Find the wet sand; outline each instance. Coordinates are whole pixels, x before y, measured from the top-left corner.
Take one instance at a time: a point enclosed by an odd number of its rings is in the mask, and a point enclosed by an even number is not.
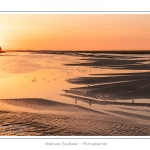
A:
[[[10,100],[1,100],[1,106],[9,108],[8,106],[14,105],[15,107],[13,111],[11,106],[11,110],[0,110],[0,135],[21,135],[32,136],[38,135],[42,136],[47,135],[72,135],[76,136],[85,135],[105,136],[116,135],[126,135],[124,136],[130,135],[134,136],[139,135],[150,135],[150,125],[144,125],[138,124],[131,120],[129,124],[127,119],[122,120],[121,118],[109,115],[74,105],[70,105],[56,102],[47,100],[43,103],[43,99],[16,99]],[[16,111],[16,107],[22,107],[22,109]],[[31,109],[26,110],[26,107]],[[119,121],[113,121],[114,119]]]
[[[123,54],[83,53],[71,52],[50,54],[46,52],[34,52],[18,54],[20,53],[2,54],[0,62],[2,66],[0,70],[1,98],[0,99],[0,135],[65,135],[76,135],[80,136],[84,135],[107,136],[131,136],[150,136],[150,89],[150,60],[149,54],[142,55],[136,54]],[[4,65],[7,61],[8,65]]]
[[[131,99],[150,99],[150,91],[149,93],[150,87],[150,61],[149,54],[146,58],[142,55],[135,56],[129,55],[114,55],[116,54],[108,55],[109,54],[103,55],[99,54],[98,56],[90,55],[84,55],[86,62],[75,64],[77,63],[71,64],[67,64],[65,65],[74,66],[90,66],[91,68],[95,68],[95,70],[101,68],[101,74],[96,74],[92,71],[90,77],[84,77],[84,76],[76,78],[71,78],[67,80],[69,83],[74,84],[83,85],[82,87],[72,88],[69,93],[78,93],[79,95],[92,97],[100,99],[109,100],[115,100],[122,99],[120,100]],[[118,72],[123,70],[128,70],[128,72],[124,73],[125,72],[120,73]],[[112,69],[112,71],[111,72],[108,70]],[[129,71],[134,71],[132,72]]]

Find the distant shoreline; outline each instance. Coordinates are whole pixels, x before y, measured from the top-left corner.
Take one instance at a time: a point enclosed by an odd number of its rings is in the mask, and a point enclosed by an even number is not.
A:
[[[7,52],[5,53],[10,52],[28,52],[43,53],[49,53],[56,54],[71,53],[108,53],[123,54],[150,54],[150,50],[136,50],[138,51],[134,50],[119,50],[121,51],[117,50],[113,50],[115,51],[111,50],[107,51],[108,50],[104,51],[100,50],[101,51],[85,51],[87,50],[83,51],[67,50],[6,50],[2,52]]]

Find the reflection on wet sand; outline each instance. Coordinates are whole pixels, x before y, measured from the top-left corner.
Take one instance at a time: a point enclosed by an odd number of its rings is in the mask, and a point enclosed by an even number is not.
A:
[[[59,54],[37,53],[18,53],[14,52],[10,54],[6,53],[1,55],[0,64],[1,62],[0,75],[1,94],[0,107],[0,114],[1,130],[0,135],[150,135],[150,91],[149,93],[150,85],[150,67],[149,54],[140,55],[138,54],[115,54],[93,53],[74,53],[68,52]],[[26,127],[18,132],[10,130],[10,124],[17,128],[18,125]]]

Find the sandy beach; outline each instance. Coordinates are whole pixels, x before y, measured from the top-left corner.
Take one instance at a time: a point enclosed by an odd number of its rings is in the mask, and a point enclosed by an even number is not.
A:
[[[64,53],[24,52],[8,52],[8,53],[1,54],[0,64],[1,62],[0,75],[1,94],[0,103],[0,135],[21,135],[34,136],[38,135],[42,136],[51,135],[60,135],[64,136],[71,135],[80,136],[84,135],[89,136],[91,135],[96,136],[150,136],[150,89],[150,54],[134,54],[86,53],[68,52]]]
[[[119,136],[119,135],[123,136],[123,135],[127,136],[132,135],[136,136],[137,135],[149,135],[150,131],[149,125],[138,124],[132,120],[128,124],[128,119],[124,119],[103,113],[98,112],[78,106],[71,105],[55,102],[48,101],[41,105],[42,100],[38,99],[19,99],[21,100],[15,99],[17,100],[6,100],[4,103],[11,105],[15,106],[11,111],[7,110],[1,110],[0,113],[1,131],[0,135],[24,135],[31,136],[38,135],[42,136],[47,135],[79,135],[77,136],[83,135],[108,136],[113,135]],[[137,117],[130,114],[129,116],[135,118]],[[16,111],[16,106],[21,108]],[[147,118],[141,117],[141,119],[149,119]],[[137,118],[140,118],[139,115]],[[42,108],[46,108],[43,110]],[[122,114],[125,115],[127,114]]]

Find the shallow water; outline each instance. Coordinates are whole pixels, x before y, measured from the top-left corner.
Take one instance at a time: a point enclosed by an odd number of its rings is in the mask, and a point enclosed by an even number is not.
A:
[[[60,94],[64,93],[63,90],[83,86],[84,84],[77,85],[66,82],[67,79],[79,77],[88,77],[92,76],[111,77],[118,76],[113,74],[117,74],[126,73],[147,72],[144,70],[137,70],[118,69],[111,67],[105,67],[107,66],[102,67],[78,66],[67,66],[63,64],[78,63],[83,63],[88,61],[86,60],[81,60],[82,56],[59,55],[57,54],[48,54],[26,53],[22,53],[12,52],[10,53],[5,53],[1,54],[0,59],[0,65],[1,63],[0,72],[1,98],[1,99],[18,98],[29,98],[27,97],[36,98],[43,98],[47,99],[59,97]],[[112,56],[110,55],[123,57],[125,55],[119,54],[103,54],[101,55]],[[140,55],[140,56],[146,60],[149,58],[149,55]],[[140,57],[137,55],[131,55],[127,54],[126,57]],[[149,100],[142,99],[143,102],[149,103]],[[141,103],[141,100],[136,100],[136,101]],[[101,54],[93,54],[96,56]],[[60,100],[65,102],[65,100]]]
[[[0,59],[0,65],[1,63],[0,72],[0,84],[1,90],[0,99],[6,99],[29,98],[41,98],[49,100],[53,100],[59,102],[81,106],[94,110],[101,112],[104,112],[109,115],[109,114],[127,118],[131,118],[133,117],[123,115],[116,112],[127,112],[134,114],[135,112],[137,115],[137,111],[135,111],[136,106],[124,106],[118,107],[114,102],[123,102],[132,103],[132,99],[124,100],[120,99],[120,100],[113,101],[114,105],[110,105],[102,106],[99,104],[89,104],[89,101],[83,101],[78,98],[77,104],[74,98],[63,96],[63,94],[67,94],[71,88],[77,88],[85,86],[88,86],[88,84],[72,84],[66,80],[81,77],[98,77],[96,76],[105,77],[111,77],[118,76],[114,74],[118,74],[120,75],[126,73],[132,73],[149,72],[141,68],[141,70],[123,69],[118,69],[117,66],[93,66],[71,65],[65,65],[68,64],[77,64],[86,63],[89,61],[86,59],[84,60],[82,56],[50,54],[30,53],[19,53],[13,52],[11,53],[7,53],[1,54]],[[143,65],[149,63],[149,55],[126,55],[126,57],[132,57],[131,59],[145,60],[146,63],[142,62]],[[143,103],[150,104],[150,100],[145,98],[146,99],[135,99],[134,103]],[[146,110],[141,113],[138,110],[138,114],[145,116],[150,116],[150,110],[149,106]],[[117,57],[116,59],[120,59],[118,57],[124,57],[124,55],[114,54],[109,54],[109,56]],[[95,56],[100,56],[106,54],[95,54]],[[5,109],[6,107],[5,105],[1,105],[1,108]],[[31,111],[28,109],[23,107],[20,109],[24,109],[27,111]],[[102,99],[95,99],[98,101],[102,101]],[[144,124],[148,124],[147,121],[146,119]],[[143,106],[140,110],[144,109]],[[115,110],[115,112],[110,112]],[[132,111],[130,108],[132,107]]]
[[[90,74],[92,73],[98,74],[99,73],[104,74],[108,73],[107,74],[115,72],[120,73],[124,73],[129,72],[129,70],[121,70],[98,68],[78,66],[66,66],[62,64],[76,63],[87,62],[84,60],[79,60],[82,58],[78,56],[72,56],[53,54],[47,54],[25,53],[18,53],[12,52],[14,53],[9,53],[1,54],[0,59],[0,65],[1,63],[0,72],[1,97],[1,99],[16,98],[36,97],[45,98],[50,98],[60,94],[63,93],[62,90],[67,89],[69,89],[73,87],[79,87],[79,85],[73,85],[65,81],[68,80],[66,79],[85,76],[83,77],[90,76],[94,76]],[[130,69],[130,72],[134,72],[132,71]]]

